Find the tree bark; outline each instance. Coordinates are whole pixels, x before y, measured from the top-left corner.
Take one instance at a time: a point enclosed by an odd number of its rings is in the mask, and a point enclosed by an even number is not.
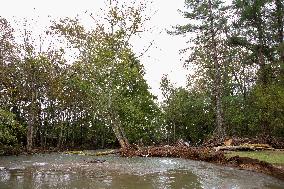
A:
[[[33,145],[34,126],[35,122],[35,104],[34,99],[35,101],[35,96],[33,92],[32,97],[32,98],[30,106],[31,106],[30,111],[30,116],[28,121],[27,136],[27,151],[32,151]]]
[[[277,20],[278,38],[278,42],[280,62],[280,77],[282,80],[283,83],[284,81],[284,42],[283,44],[284,36],[284,17],[284,8],[283,1],[281,0],[277,0],[275,1],[276,7]]]
[[[31,80],[31,99],[29,113],[28,123],[27,134],[27,151],[32,151],[33,145],[34,132],[34,128],[36,121],[37,109],[36,105],[37,93],[35,81],[35,76],[34,69],[35,68],[31,67],[31,71],[33,72]]]
[[[279,54],[281,63],[284,64],[284,47],[283,40],[284,36],[283,32],[284,24],[284,15],[283,11],[284,11],[283,5],[283,1],[281,0],[277,0],[275,1],[276,5],[277,22],[278,32],[278,40],[280,49],[279,50]],[[282,72],[284,68],[282,66]]]
[[[121,148],[125,148],[129,147],[129,144],[128,139],[127,139],[123,129],[121,126],[120,120],[119,120],[118,116],[117,116],[113,113],[109,113],[109,117],[113,131],[121,147]]]
[[[212,8],[212,2],[213,1],[209,0],[208,3],[210,23],[211,46],[212,54],[212,60],[214,64],[214,70],[215,74],[214,83],[215,108],[216,114],[216,126],[217,124],[216,131],[216,137],[221,138],[223,138],[225,135],[224,123],[223,116],[222,99],[222,95],[221,76],[220,63],[218,59],[218,52],[217,48],[216,35],[214,29],[214,20]]]
[[[255,15],[255,22],[258,36],[258,47],[257,51],[258,59],[258,63],[260,67],[259,74],[259,80],[261,87],[262,95],[265,96],[267,91],[267,88],[269,83],[269,79],[271,76],[269,75],[267,66],[265,60],[264,51],[265,45],[264,40],[265,38],[263,28],[263,21],[261,17],[261,13],[260,12],[256,12]],[[264,106],[261,110],[261,118],[260,123],[262,130],[263,134],[270,134],[270,127],[269,122],[266,115],[268,114],[268,109],[267,104],[264,104]]]
[[[27,137],[27,151],[31,151],[33,147],[33,134],[34,126],[33,128],[34,122],[33,118],[30,118],[30,120],[28,124]]]
[[[63,127],[61,122],[60,127],[60,132],[58,136],[57,148],[61,148],[62,147],[63,139],[62,140],[63,136],[63,130],[62,126]]]

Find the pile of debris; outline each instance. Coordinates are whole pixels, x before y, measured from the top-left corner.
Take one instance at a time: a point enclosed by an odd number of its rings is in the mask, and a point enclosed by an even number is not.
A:
[[[273,149],[284,149],[284,138],[267,137],[263,136],[257,136],[259,137],[251,138],[244,138],[234,137],[225,139],[225,141],[217,138],[212,138],[205,141],[202,146],[210,147],[227,146],[244,146],[239,149],[248,149],[248,150],[252,149],[257,150],[262,149],[262,148],[266,150]]]
[[[140,148],[131,148],[121,149],[120,153],[121,153],[122,156],[127,157],[139,156],[144,157],[168,157],[183,158],[187,159],[205,161],[210,162],[223,163],[226,158],[223,152],[216,152],[209,149],[211,148],[201,147],[194,147],[178,146],[174,146],[167,145],[163,146],[152,146]]]
[[[247,151],[264,150],[274,150],[274,148],[268,144],[261,144],[257,143],[255,144],[248,143],[244,143],[237,145],[233,145],[233,139],[229,139],[225,141],[224,140],[223,145],[215,147],[212,147],[216,150],[214,151],[221,151],[219,150],[226,151],[224,150],[235,151]]]

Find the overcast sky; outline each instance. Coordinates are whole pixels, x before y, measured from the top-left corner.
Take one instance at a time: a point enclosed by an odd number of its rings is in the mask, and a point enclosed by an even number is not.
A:
[[[167,34],[165,30],[168,29],[177,24],[181,24],[185,22],[182,17],[178,12],[178,9],[183,9],[184,0],[153,0],[153,4],[149,8],[152,12],[157,11],[153,16],[148,24],[149,28],[154,28],[153,32],[144,34],[141,39],[135,41],[133,45],[136,52],[138,53],[154,39],[154,44],[147,53],[141,58],[141,62],[144,66],[146,70],[146,74],[145,78],[150,86],[153,94],[158,95],[161,100],[161,92],[159,89],[161,78],[163,74],[168,74],[169,78],[178,86],[185,86],[186,82],[186,76],[188,72],[182,67],[183,63],[181,59],[183,55],[179,55],[179,50],[185,47],[187,39],[186,39],[181,36],[171,36]],[[25,17],[28,19],[33,19],[36,21],[38,29],[42,29],[49,24],[49,20],[67,16],[72,17],[83,15],[82,18],[82,22],[87,25],[92,23],[91,18],[86,16],[85,11],[96,13],[101,8],[104,6],[104,0],[8,0],[1,2],[0,15],[8,20],[21,19]]]

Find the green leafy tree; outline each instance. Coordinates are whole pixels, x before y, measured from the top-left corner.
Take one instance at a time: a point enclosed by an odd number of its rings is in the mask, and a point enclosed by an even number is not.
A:
[[[103,118],[104,123],[111,127],[121,146],[125,147],[129,146],[129,142],[126,136],[125,125],[132,127],[140,125],[142,128],[145,120],[145,128],[149,122],[145,119],[150,119],[154,118],[151,114],[157,110],[153,102],[153,97],[148,90],[148,86],[143,78],[144,72],[143,68],[131,50],[130,38],[139,32],[143,21],[141,14],[144,5],[140,5],[138,8],[130,7],[126,9],[119,5],[117,1],[110,1],[116,3],[110,5],[106,18],[109,25],[105,23],[96,25],[95,29],[88,31],[75,20],[65,19],[59,23],[55,23],[52,29],[57,33],[64,36],[73,46],[79,50],[79,58],[74,66],[74,82],[85,94],[89,96],[90,104],[90,110],[96,115]],[[134,124],[137,120],[140,124]],[[142,105],[146,105],[143,110]],[[139,118],[139,113],[142,116]]]
[[[210,96],[203,92],[196,89],[192,89],[176,88],[172,85],[166,76],[163,76],[161,84],[161,88],[163,92],[165,98],[162,107],[167,128],[168,136],[169,141],[175,142],[179,139],[181,139],[192,142],[194,144],[200,144],[208,135],[212,133],[214,126],[214,114],[213,107],[211,103]]]
[[[0,145],[17,145],[23,142],[25,137],[25,128],[21,125],[15,120],[15,115],[10,112],[0,109]]]
[[[234,27],[235,31],[232,35],[231,39],[231,43],[236,46],[244,48],[248,52],[246,56],[248,61],[249,59],[252,64],[256,65],[257,75],[255,90],[253,91],[255,103],[263,103],[260,109],[258,108],[257,114],[261,121],[257,123],[261,126],[262,133],[270,134],[272,121],[268,115],[272,113],[270,107],[268,102],[264,102],[262,96],[265,98],[270,99],[271,89],[276,89],[279,87],[271,87],[282,83],[283,67],[283,2],[279,1],[247,1],[237,0],[233,2],[236,18],[234,22]],[[277,95],[278,90],[273,90],[274,95]]]

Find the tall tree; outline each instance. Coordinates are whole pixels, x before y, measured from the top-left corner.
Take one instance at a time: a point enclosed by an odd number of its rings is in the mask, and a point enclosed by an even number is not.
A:
[[[54,24],[53,29],[55,32],[66,37],[70,43],[80,51],[79,58],[77,62],[78,68],[83,68],[82,77],[83,79],[81,84],[87,85],[93,94],[93,109],[106,120],[107,125],[111,125],[114,133],[122,148],[129,146],[129,142],[126,136],[121,113],[120,112],[123,106],[122,102],[127,103],[122,99],[134,100],[134,95],[129,98],[125,97],[127,91],[131,93],[143,88],[142,92],[149,98],[153,98],[148,91],[148,87],[143,78],[144,71],[142,67],[132,51],[130,41],[133,36],[140,32],[143,22],[142,12],[145,7],[144,4],[140,4],[136,7],[130,6],[127,8],[116,1],[108,1],[110,2],[106,16],[103,23],[95,25],[94,30],[88,31],[75,20],[67,19],[63,20],[59,23]],[[106,19],[108,22],[104,23]]]
[[[195,36],[193,40],[189,40],[194,43],[194,48],[192,48],[192,53],[190,57],[188,62],[191,63],[199,64],[202,62],[207,62],[207,67],[212,69],[208,72],[213,81],[212,86],[214,97],[216,120],[216,127],[215,136],[222,138],[225,136],[225,130],[223,114],[222,95],[223,95],[222,80],[222,60],[219,58],[222,57],[222,52],[219,50],[222,45],[222,38],[224,38],[224,30],[227,21],[226,16],[226,8],[221,0],[208,0],[200,1],[186,0],[185,4],[188,10],[182,13],[185,18],[189,19],[189,23],[186,25],[176,27],[176,31],[170,33],[176,34],[180,34],[191,33],[191,36]]]
[[[283,1],[257,0],[253,1],[235,0],[233,3],[236,17],[234,21],[234,27],[235,31],[231,38],[231,43],[236,46],[244,48],[248,52],[248,56],[253,64],[257,65],[258,75],[257,83],[258,91],[262,96],[266,96],[271,90],[268,88],[272,85],[278,82],[273,78],[283,78],[283,26]],[[267,103],[263,103],[260,109],[260,116],[261,118],[260,123],[263,133],[270,133],[270,121],[268,119],[270,113],[269,108]],[[261,99],[255,98],[256,102]]]

